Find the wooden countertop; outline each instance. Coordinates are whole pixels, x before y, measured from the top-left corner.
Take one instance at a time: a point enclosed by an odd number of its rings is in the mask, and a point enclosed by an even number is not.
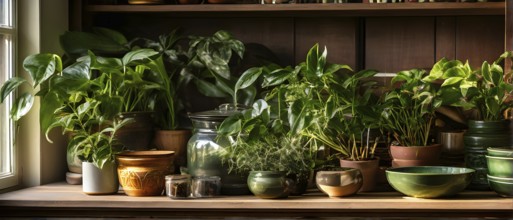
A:
[[[20,216],[31,217],[36,216],[59,217],[66,216],[89,217],[132,217],[136,216],[167,217],[179,218],[192,217],[196,218],[217,216],[248,217],[264,216],[276,218],[281,217],[287,218],[294,217],[334,217],[338,216],[395,217],[488,217],[513,218],[513,198],[503,198],[490,191],[465,191],[454,197],[441,199],[422,199],[407,197],[397,192],[386,192],[360,193],[352,197],[330,198],[319,192],[314,190],[300,197],[291,197],[279,200],[269,200],[259,199],[253,196],[227,196],[209,199],[173,200],[165,196],[147,197],[128,197],[121,191],[115,195],[90,196],[83,193],[80,185],[69,185],[65,183],[55,183],[46,185],[0,194],[0,216]]]

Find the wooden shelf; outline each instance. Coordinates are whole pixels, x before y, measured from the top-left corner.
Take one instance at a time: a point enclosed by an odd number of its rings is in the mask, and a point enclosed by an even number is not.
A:
[[[187,5],[90,5],[85,8],[86,12],[133,13],[172,13],[177,15],[181,15],[194,13],[195,16],[199,14],[228,14],[231,16],[238,14],[248,16],[262,15],[267,16],[340,16],[435,16],[478,15],[505,15],[505,2],[485,2],[483,3],[399,3],[377,4],[354,3],[340,4],[262,4],[209,4]]]
[[[229,216],[236,217],[271,217],[275,219],[283,217],[289,218],[298,217],[346,217],[355,216],[378,217],[429,217],[495,217],[504,218],[513,217],[513,199],[499,197],[496,193],[489,191],[465,191],[452,198],[438,199],[420,199],[407,197],[397,192],[360,193],[352,197],[330,198],[317,191],[312,191],[300,197],[291,197],[279,200],[269,200],[259,199],[253,196],[230,196],[206,199],[173,200],[165,196],[147,197],[128,197],[121,191],[116,195],[90,196],[83,193],[80,185],[69,185],[65,183],[56,183],[21,190],[8,193],[0,194],[0,212],[2,216],[36,216],[40,217],[44,216],[107,217],[134,217],[141,216],[187,218],[192,218]]]

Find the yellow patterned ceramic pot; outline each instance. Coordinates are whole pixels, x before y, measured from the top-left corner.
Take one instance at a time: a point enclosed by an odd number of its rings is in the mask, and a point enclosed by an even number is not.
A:
[[[129,196],[159,196],[164,192],[165,186],[165,176],[173,173],[173,159],[174,151],[164,151],[156,150],[154,151],[134,151],[119,153],[116,157],[118,164],[118,169],[117,167],[119,181],[125,193]]]

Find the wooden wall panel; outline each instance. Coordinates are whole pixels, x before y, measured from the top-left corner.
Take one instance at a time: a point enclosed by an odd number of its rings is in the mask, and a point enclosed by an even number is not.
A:
[[[506,36],[505,43],[505,51],[512,51],[513,49],[513,1],[506,1],[506,9],[505,38]],[[507,60],[506,65],[506,69],[511,69],[512,65],[512,61]]]
[[[115,18],[108,22],[100,21],[104,26],[109,26],[126,33],[130,37],[146,36],[147,37],[155,38],[160,34],[166,33],[178,27],[184,28],[185,34],[191,34],[203,36],[209,36],[219,30],[225,30],[230,32],[235,38],[247,43],[259,43],[265,45],[275,53],[280,59],[282,65],[289,65],[293,64],[294,58],[294,31],[293,18],[200,18],[177,18],[160,14],[161,15],[149,14],[132,14],[130,15],[120,15],[122,18]]]
[[[437,17],[436,20],[436,37],[435,35],[436,41],[435,45],[436,47],[436,53],[435,57],[436,61],[437,61],[444,57],[448,59],[455,59],[456,55],[456,43],[455,45],[456,37],[456,29],[455,31],[456,23],[456,17]]]
[[[393,73],[402,70],[414,68],[429,68],[434,64],[435,44],[435,17],[373,17],[366,19],[365,48],[365,68],[376,69],[381,72]]]
[[[346,64],[355,69],[357,68],[357,42],[358,20],[357,18],[339,18],[335,19],[331,18],[297,18],[295,24],[295,62],[298,63],[305,61],[308,52],[315,43],[319,43],[319,49],[322,51],[326,45],[328,53],[328,61],[332,63]]]
[[[504,29],[505,25],[503,16],[462,16],[457,18],[456,31],[456,58],[462,60],[468,60],[473,67],[480,67],[483,61],[487,61],[492,62],[500,56],[504,51],[504,46],[505,38]]]

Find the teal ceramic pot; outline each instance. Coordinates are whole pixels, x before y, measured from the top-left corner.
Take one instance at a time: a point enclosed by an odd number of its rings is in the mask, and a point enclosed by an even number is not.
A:
[[[501,196],[504,197],[513,197],[513,178],[501,178],[495,177],[488,175],[488,179],[489,183],[491,189]]]
[[[513,158],[506,157],[502,157],[490,156],[486,155],[486,159],[488,168],[488,174],[492,176],[498,177],[513,178]]]
[[[396,190],[408,196],[420,198],[435,198],[452,196],[464,190],[470,183],[475,170],[468,168],[436,166],[418,166],[414,167],[407,167],[391,168],[386,171],[386,176],[389,183]]]
[[[511,147],[491,147],[487,148],[487,155],[491,156],[508,157],[513,158],[513,146],[509,146]]]
[[[466,167],[476,170],[471,183],[469,186],[470,189],[479,190],[489,190],[487,178],[488,169],[485,156],[487,153],[487,148],[491,147],[510,146],[512,145],[512,137],[510,128],[511,120],[491,121],[478,121],[470,120],[468,123],[468,129],[465,133],[464,137],[465,159],[465,163]]]
[[[355,168],[346,168],[342,167],[326,171],[318,171],[316,174],[316,185],[319,190],[326,194],[330,197],[338,197],[349,196],[355,194],[360,190],[363,185],[363,176],[360,170]]]
[[[250,190],[256,197],[264,199],[272,199],[287,198],[289,194],[289,185],[293,182],[285,177],[285,172],[273,171],[251,171],[247,179],[247,184]]]
[[[251,194],[246,183],[247,175],[229,174],[228,167],[223,165],[219,154],[223,151],[224,147],[230,145],[230,140],[223,138],[218,138],[217,128],[225,118],[235,113],[238,109],[233,108],[228,105],[222,105],[219,109],[195,113],[189,115],[193,125],[193,133],[187,144],[187,173],[194,177],[199,176],[219,176],[221,179],[221,194],[226,195],[244,195]]]

